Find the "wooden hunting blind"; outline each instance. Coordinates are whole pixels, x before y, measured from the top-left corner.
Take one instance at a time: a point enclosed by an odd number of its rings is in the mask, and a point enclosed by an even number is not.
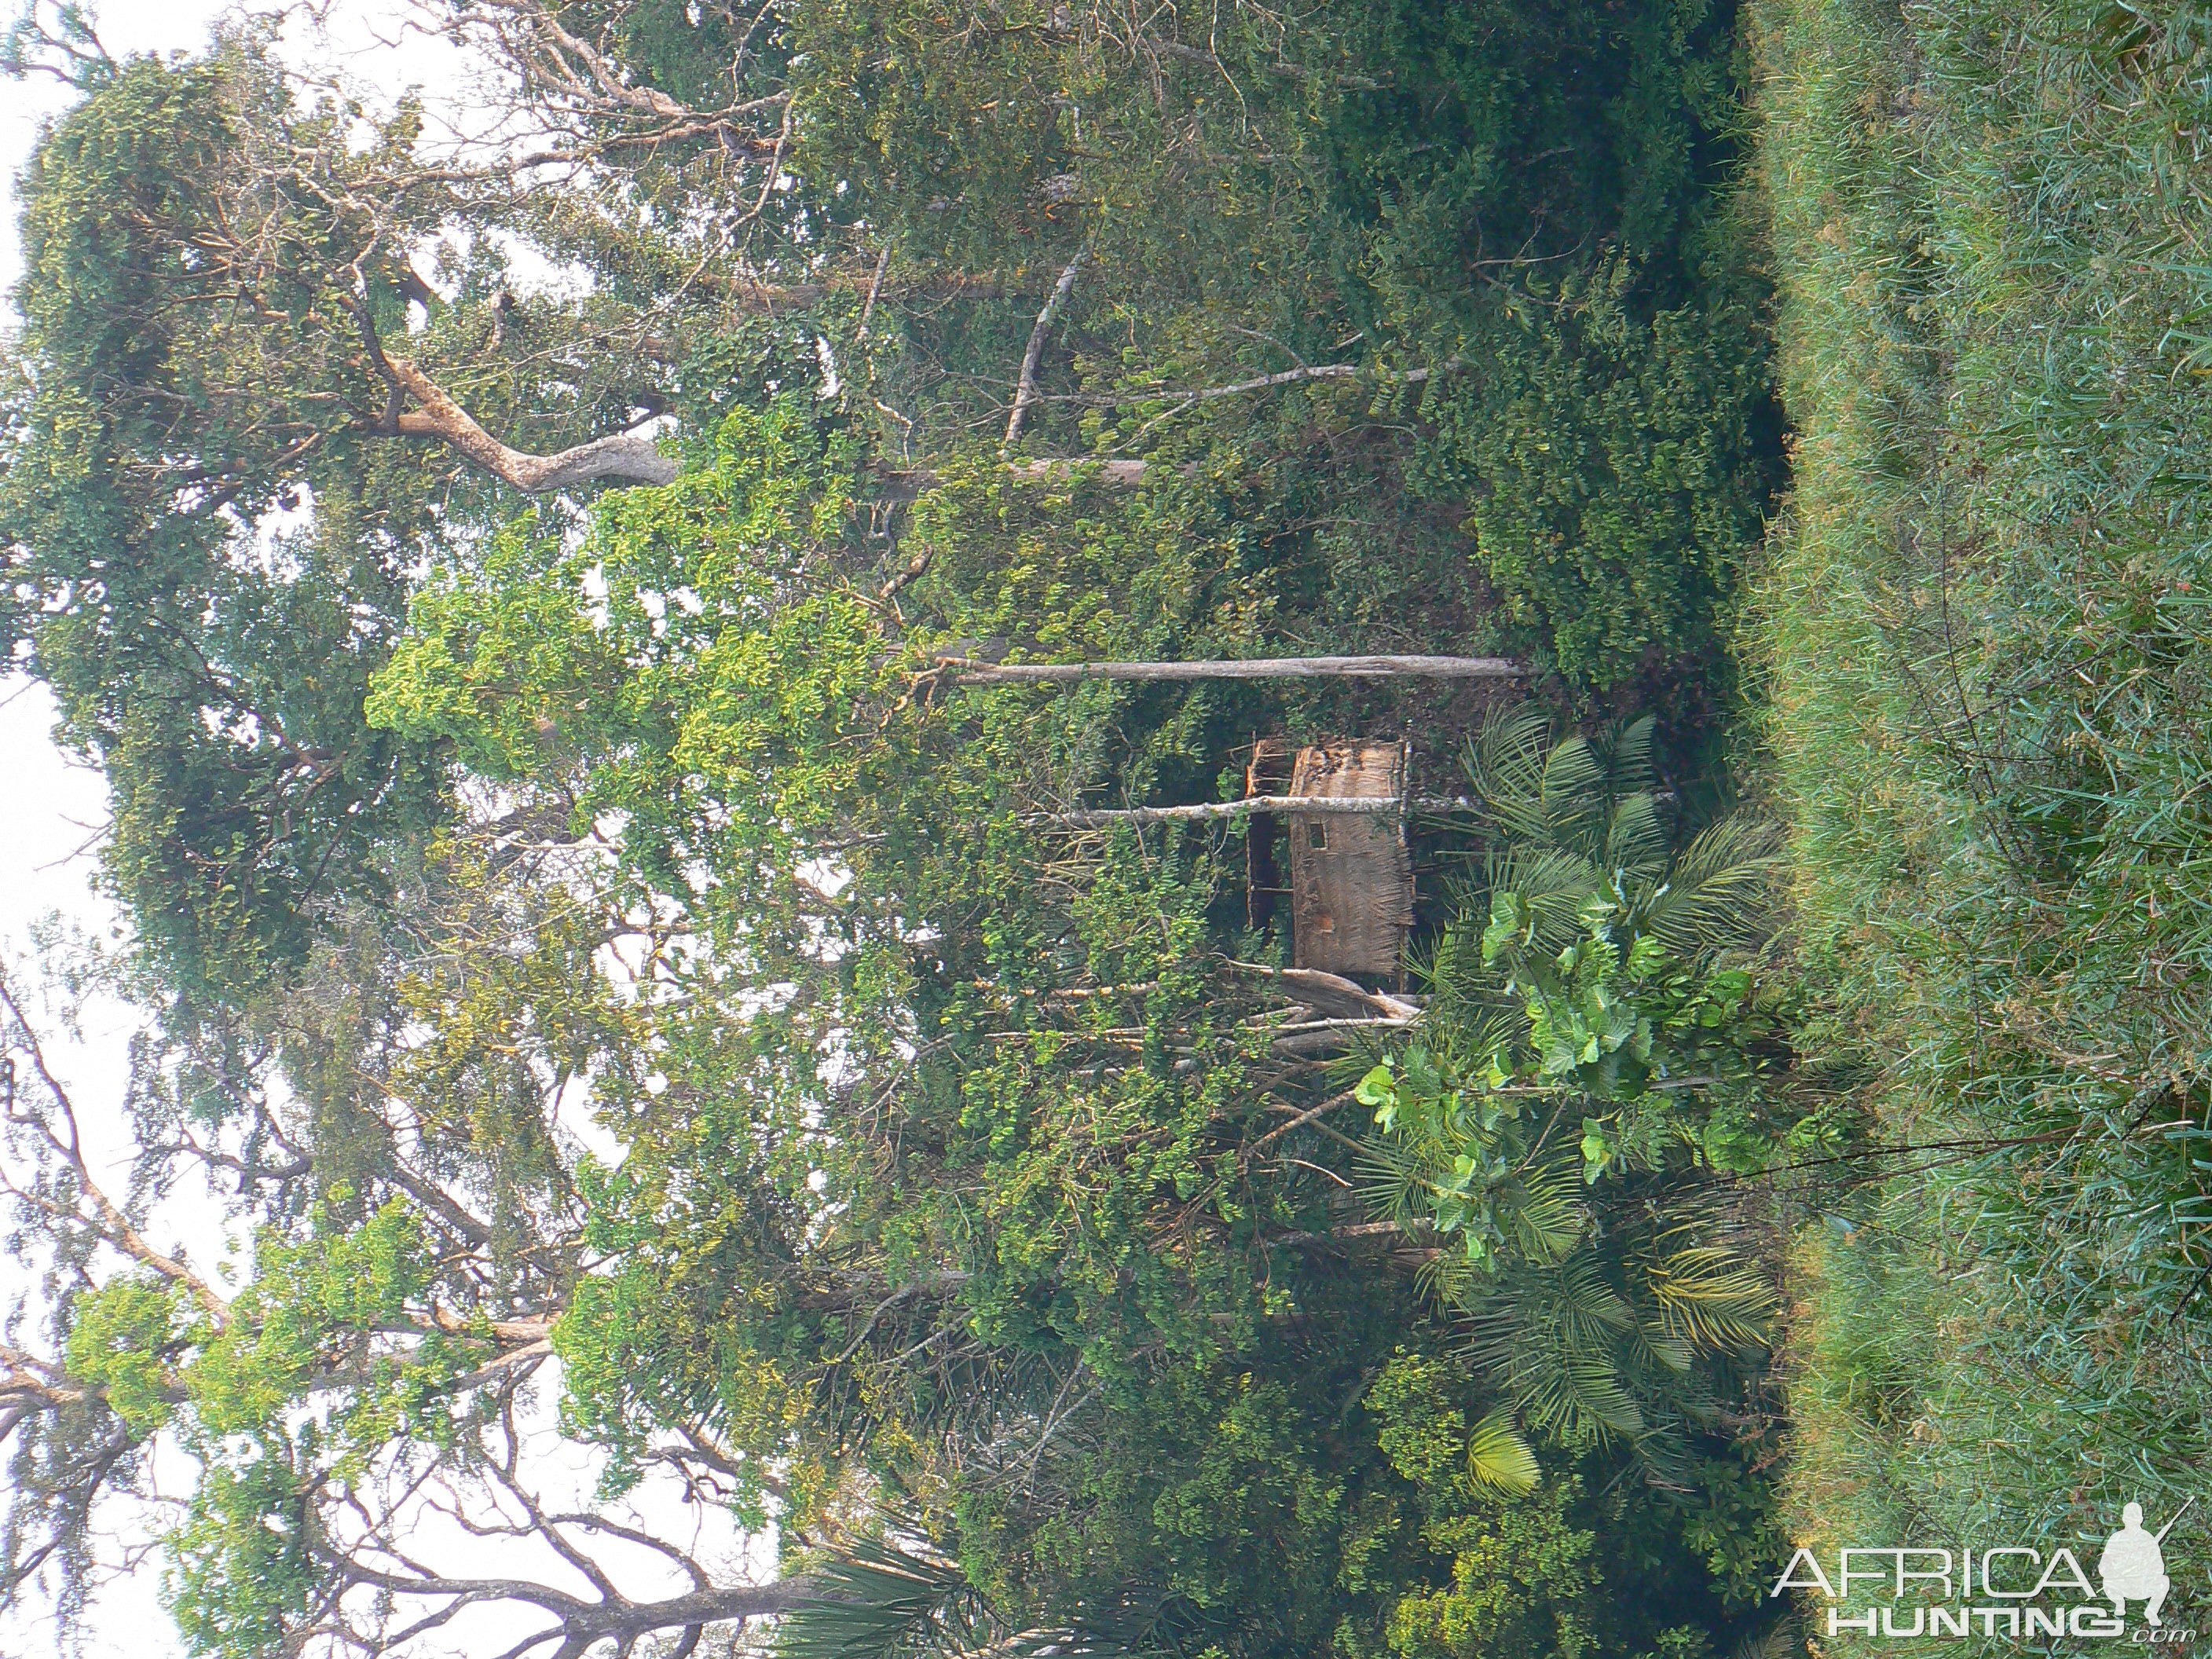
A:
[[[1401,811],[1299,813],[1293,805],[1285,814],[1285,846],[1279,857],[1275,837],[1256,819],[1248,839],[1248,890],[1256,926],[1264,898],[1288,891],[1294,967],[1343,975],[1396,979],[1413,920],[1413,880]],[[1279,738],[1255,743],[1246,782],[1248,796],[1320,801],[1375,800],[1402,805],[1407,797],[1410,751],[1404,741],[1335,740],[1296,747]]]

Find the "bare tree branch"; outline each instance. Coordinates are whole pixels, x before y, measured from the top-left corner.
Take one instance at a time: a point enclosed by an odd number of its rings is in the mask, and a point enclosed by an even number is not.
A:
[[[1018,441],[1029,410],[1036,400],[1036,374],[1046,336],[1071,293],[1082,268],[1091,255],[1086,246],[1068,263],[1036,319],[1019,371],[1015,397],[1000,453],[1008,453]]]
[[[1146,681],[1408,677],[1434,678],[1511,678],[1526,677],[1528,669],[1507,659],[1430,655],[1383,654],[1376,655],[1176,661],[1002,665],[952,657],[939,658],[939,669],[963,684],[1073,683],[1098,679]]]
[[[228,1322],[230,1304],[211,1285],[181,1261],[155,1249],[95,1179],[84,1152],[76,1110],[70,1094],[49,1066],[41,1042],[20,1003],[5,969],[0,969],[0,1006],[8,1016],[14,1043],[27,1059],[52,1105],[53,1116],[27,1103],[14,1085],[13,1066],[9,1066],[4,1103],[8,1121],[24,1127],[62,1160],[70,1172],[78,1196],[93,1212],[81,1219],[113,1248],[186,1291],[219,1327]],[[54,1115],[63,1126],[58,1132]]]
[[[1309,1124],[1354,1099],[1356,1091],[1348,1090],[1330,1097],[1317,1104],[1304,1109],[1289,1121],[1255,1140],[1238,1155],[1240,1167],[1249,1163],[1271,1145],[1298,1128]]]
[[[696,137],[714,137],[726,153],[750,157],[781,155],[781,144],[763,137],[750,118],[788,107],[793,98],[788,88],[709,109],[696,108],[636,80],[590,42],[564,26],[553,9],[533,0],[479,0],[458,12],[444,33],[488,34],[495,49],[530,89],[573,111],[617,128],[610,144],[650,147]]]
[[[356,1559],[337,1558],[330,1562],[351,1587],[373,1589],[399,1598],[434,1598],[462,1607],[489,1602],[509,1603],[541,1611],[553,1622],[513,1650],[520,1652],[544,1643],[556,1642],[559,1655],[580,1656],[599,1642],[631,1640],[662,1631],[679,1631],[781,1614],[812,1599],[818,1591],[815,1581],[801,1576],[766,1584],[711,1587],[658,1600],[635,1601],[616,1592],[591,1601],[531,1579],[503,1577],[473,1578],[376,1569]]]
[[[392,380],[422,407],[398,414],[390,425],[398,434],[437,439],[510,485],[526,493],[542,493],[607,477],[628,478],[660,486],[673,481],[678,471],[676,463],[659,453],[650,436],[635,431],[602,437],[544,457],[514,450],[494,438],[409,359],[387,358]]]

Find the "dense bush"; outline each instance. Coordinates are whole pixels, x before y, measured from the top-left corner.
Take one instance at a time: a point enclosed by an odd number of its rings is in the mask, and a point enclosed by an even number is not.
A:
[[[1756,544],[1773,468],[1757,318],[1749,302],[1715,294],[1655,314],[1625,262],[1611,260],[1532,297],[1524,311],[1500,320],[1481,371],[1447,386],[1424,407],[1436,428],[1417,454],[1419,487],[1464,502],[1476,560],[1516,629],[1577,687],[1618,687],[1644,672],[1678,665],[1717,690],[1731,683],[1723,653],[1728,617],[1749,550]]]

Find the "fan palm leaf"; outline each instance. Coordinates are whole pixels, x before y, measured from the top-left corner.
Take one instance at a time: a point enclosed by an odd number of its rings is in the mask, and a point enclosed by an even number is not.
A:
[[[1134,1640],[1117,1630],[1084,1624],[1028,1626],[1004,1618],[969,1582],[959,1565],[931,1550],[885,1537],[853,1540],[812,1573],[817,1593],[779,1619],[773,1644],[779,1659],[1144,1659],[1157,1650],[1140,1636]]]
[[[1511,1495],[1524,1495],[1535,1488],[1540,1472],[1533,1451],[1514,1425],[1510,1413],[1502,1408],[1492,1411],[1477,1424],[1470,1434],[1468,1449],[1468,1473],[1477,1482]]]
[[[812,1573],[817,1593],[779,1621],[775,1645],[781,1659],[903,1659],[964,1653],[1000,1638],[1004,1632],[994,1630],[988,1607],[955,1562],[884,1539],[860,1537]]]

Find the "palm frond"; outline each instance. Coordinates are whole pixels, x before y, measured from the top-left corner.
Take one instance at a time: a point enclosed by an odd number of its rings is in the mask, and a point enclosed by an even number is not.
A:
[[[1623,796],[1613,806],[1607,826],[1602,858],[1605,867],[1623,882],[1656,880],[1667,872],[1669,836],[1655,796],[1646,791]]]
[[[856,1538],[813,1573],[817,1593],[780,1620],[775,1639],[779,1659],[950,1659],[1000,1639],[988,1606],[956,1562],[882,1538]]]
[[[1778,862],[1778,836],[1774,827],[1742,814],[1732,814],[1704,830],[1672,863],[1664,883],[1639,909],[1638,923],[1676,956],[1689,961],[1723,949],[1744,948],[1754,944],[1765,930],[1773,874]]]
[[[1696,1356],[1691,1342],[1666,1328],[1662,1321],[1659,1325],[1640,1320],[1634,1333],[1633,1356],[1642,1371],[1662,1370],[1676,1379],[1690,1375]]]
[[[1656,719],[1648,714],[1606,731],[1598,744],[1605,758],[1609,789],[1618,798],[1655,791],[1658,783],[1653,758],[1656,732]]]
[[[1534,923],[1528,948],[1533,955],[1553,955],[1581,935],[1580,913],[1585,902],[1597,890],[1605,876],[1602,867],[1583,852],[1565,848],[1522,845],[1490,861],[1485,874],[1491,892],[1511,891],[1522,899]]]
[[[1650,1267],[1645,1279],[1667,1331],[1706,1352],[1740,1352],[1765,1346],[1768,1323],[1774,1309],[1774,1296],[1765,1279],[1739,1255],[1722,1246],[1707,1243],[1679,1248]]]
[[[1432,1006],[1441,1000],[1456,1009],[1471,999],[1482,997],[1489,989],[1481,959],[1482,927],[1474,893],[1455,894],[1463,905],[1461,919],[1443,929],[1425,955],[1415,958],[1410,967],[1413,978],[1431,996]],[[1429,1024],[1446,1030],[1454,1022],[1443,1015],[1432,1013]]]
[[[1510,1273],[1501,1279],[1474,1322],[1469,1355],[1485,1370],[1502,1380],[1523,1422],[1568,1445],[1588,1445],[1618,1437],[1633,1438],[1645,1430],[1644,1417],[1626,1386],[1620,1364],[1621,1340],[1634,1330],[1634,1313],[1604,1279],[1595,1258],[1586,1252],[1557,1268]]]
[[[1785,1616],[1763,1631],[1747,1633],[1731,1650],[1728,1659],[1803,1659],[1807,1647],[1795,1622]]]
[[[1576,1407],[1588,1428],[1632,1438],[1646,1431],[1644,1414],[1624,1387],[1619,1367],[1609,1355],[1592,1351],[1570,1350],[1563,1353],[1563,1370],[1573,1390]]]
[[[1547,805],[1566,813],[1583,810],[1604,793],[1607,780],[1606,767],[1599,751],[1587,738],[1571,735],[1555,744],[1545,757],[1540,779],[1540,793]]]
[[[1476,1310],[1491,1284],[1490,1275],[1469,1260],[1462,1250],[1440,1249],[1425,1256],[1415,1271],[1416,1291],[1443,1307],[1463,1314]]]
[[[1561,1264],[1552,1274],[1561,1326],[1593,1347],[1612,1334],[1634,1329],[1638,1314],[1608,1282],[1595,1254],[1588,1250],[1576,1259]]]
[[[1534,1490],[1541,1474],[1532,1449],[1515,1426],[1510,1413],[1502,1408],[1491,1411],[1470,1432],[1468,1451],[1468,1473],[1479,1483],[1513,1495],[1523,1495]]]
[[[1523,1420],[1568,1446],[1587,1446],[1620,1438],[1633,1439],[1646,1430],[1643,1413],[1623,1386],[1617,1369],[1608,1355],[1579,1349],[1558,1340],[1556,1333],[1533,1332],[1506,1371],[1506,1385]]]
[[[1425,957],[1413,963],[1413,977],[1427,992],[1428,1004],[1422,1023],[1423,1033],[1431,1048],[1468,1064],[1477,1064],[1511,1039],[1513,1006],[1499,999],[1493,978],[1481,961],[1482,928],[1472,898],[1468,899],[1466,920],[1443,929]]]
[[[1126,1609],[1110,1609],[1103,1620],[1048,1626],[1026,1626],[1004,1618],[969,1582],[958,1565],[925,1547],[913,1547],[888,1537],[854,1539],[813,1573],[817,1593],[779,1619],[773,1644],[779,1659],[1146,1659],[1157,1651],[1142,1632],[1131,1638]]]
[[[1485,801],[1532,800],[1539,794],[1545,763],[1552,747],[1555,721],[1548,712],[1526,706],[1492,710],[1462,752],[1462,772],[1477,798]]]
[[[1425,1152],[1431,1152],[1407,1135],[1364,1137],[1353,1171],[1355,1184],[1371,1218],[1412,1230],[1429,1216],[1430,1174]]]
[[[1506,1208],[1504,1217],[1510,1229],[1510,1242],[1532,1261],[1547,1264],[1562,1262],[1582,1240],[1589,1224],[1580,1173],[1569,1157],[1562,1155],[1522,1174],[1515,1202]]]

